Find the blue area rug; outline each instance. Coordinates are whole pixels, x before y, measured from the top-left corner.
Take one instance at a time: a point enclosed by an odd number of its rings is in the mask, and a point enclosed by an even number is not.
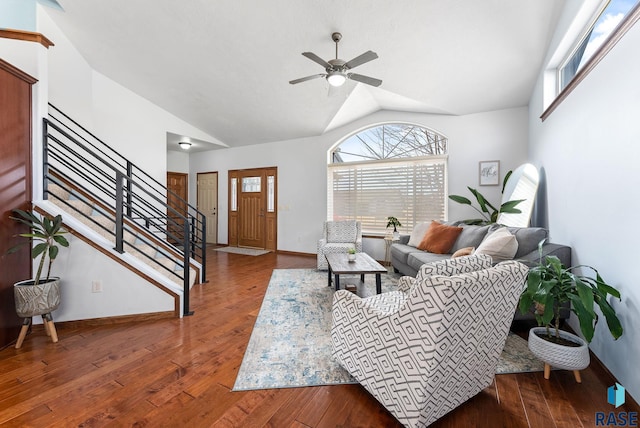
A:
[[[354,379],[331,357],[330,329],[331,325],[331,307],[334,288],[327,286],[327,273],[309,269],[280,269],[274,270],[233,389],[237,391],[244,390],[312,386],[355,383]],[[526,341],[515,335],[510,334],[496,373],[543,371],[543,363],[537,360],[528,350]],[[365,297],[375,294],[375,275],[366,275],[364,286],[358,286],[358,295]],[[394,290],[399,276],[395,274],[382,274],[382,292]],[[359,284],[359,276],[340,276],[341,284]]]

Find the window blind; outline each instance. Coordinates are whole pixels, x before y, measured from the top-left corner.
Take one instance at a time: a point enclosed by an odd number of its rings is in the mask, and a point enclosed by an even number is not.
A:
[[[417,223],[432,220],[442,220],[446,218],[446,180],[447,156],[431,156],[394,161],[384,160],[380,161],[329,165],[328,184],[328,218],[335,220],[354,219],[361,222],[363,232],[373,234],[386,232],[387,216],[397,217],[402,225],[400,232],[409,233]]]

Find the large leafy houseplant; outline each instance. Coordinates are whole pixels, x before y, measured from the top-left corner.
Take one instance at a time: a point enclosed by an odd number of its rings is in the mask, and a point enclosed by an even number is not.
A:
[[[581,332],[588,343],[592,341],[598,316],[594,310],[595,304],[599,307],[606,320],[610,333],[617,340],[623,333],[623,328],[614,309],[607,300],[609,296],[620,299],[620,294],[618,290],[606,283],[597,270],[589,265],[581,265],[570,267],[565,267],[557,256],[546,256],[543,261],[542,252],[544,240],[539,243],[540,259],[538,264],[530,269],[527,279],[527,286],[520,299],[519,306],[521,312],[525,313],[535,306],[535,315],[539,326],[546,327],[547,338],[559,340],[560,336],[560,312],[564,303],[571,302],[571,310],[578,318]],[[593,271],[595,277],[574,273],[580,269]],[[550,328],[554,329],[553,335]]]
[[[498,209],[488,201],[480,192],[473,188],[467,187],[470,192],[474,195],[479,206],[479,209],[473,205],[470,199],[457,195],[449,195],[450,199],[458,203],[471,206],[474,209],[479,212],[482,218],[462,220],[465,223],[471,225],[481,225],[495,223],[497,220],[500,213],[516,214],[520,214],[521,210],[517,208],[517,205],[524,201],[523,199],[519,200],[513,200],[503,203]],[[502,189],[501,193],[503,193],[507,182],[513,171],[509,171],[504,177]]]
[[[48,258],[48,264],[46,273],[45,282],[49,281],[50,277],[51,267],[59,252],[59,246],[68,247],[69,243],[63,235],[67,233],[62,227],[62,219],[60,215],[55,216],[52,220],[46,217],[39,218],[31,212],[20,210],[13,210],[15,216],[9,217],[12,219],[26,225],[30,228],[30,232],[21,234],[18,236],[25,237],[38,243],[32,247],[31,256],[34,260],[40,257],[36,274],[33,280],[33,285],[38,285],[42,278],[42,274],[46,259]],[[9,249],[10,253],[17,251],[19,246]]]

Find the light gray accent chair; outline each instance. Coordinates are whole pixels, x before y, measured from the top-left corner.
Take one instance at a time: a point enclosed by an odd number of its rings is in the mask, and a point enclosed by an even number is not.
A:
[[[481,270],[454,274],[450,276],[424,272],[406,291],[397,290],[363,299],[345,290],[339,290],[334,294],[331,333],[333,357],[406,427],[425,427],[488,387],[494,379],[496,366],[504,346],[518,300],[523,289],[528,268],[520,262],[508,261],[486,268],[486,260],[480,260],[474,255],[458,261],[467,265],[464,270],[474,266]],[[458,269],[454,260],[448,267],[454,273]]]
[[[328,270],[326,255],[334,253],[347,253],[349,249],[355,249],[357,253],[362,252],[362,239],[361,222],[353,220],[344,220],[340,221],[328,221],[324,222],[322,236],[317,245],[317,270]]]

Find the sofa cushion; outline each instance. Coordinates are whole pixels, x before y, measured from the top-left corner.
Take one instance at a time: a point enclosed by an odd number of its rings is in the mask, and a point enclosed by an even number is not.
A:
[[[407,263],[413,270],[419,271],[423,264],[427,263],[436,262],[442,260],[451,260],[449,254],[438,254],[421,251],[414,251],[415,252],[410,253],[407,258]]]
[[[513,259],[517,252],[518,248],[518,242],[515,236],[511,234],[505,226],[494,231],[487,236],[473,254],[485,254],[490,255],[495,263],[506,260]]]
[[[408,245],[416,247],[420,244],[430,226],[430,222],[423,222],[415,225],[410,235]]]
[[[423,250],[438,254],[447,254],[462,231],[463,227],[459,227],[444,225],[434,220],[431,223],[420,244],[417,248]]]
[[[395,243],[391,245],[390,251],[392,259],[396,260],[403,264],[408,265],[408,258],[409,254],[416,252],[421,252],[414,247],[404,244]]]
[[[327,241],[331,243],[355,243],[357,238],[357,226],[355,220],[347,220],[345,221],[337,221],[327,222]]]
[[[471,247],[477,248],[485,237],[490,227],[489,225],[485,226],[458,224],[463,228],[460,234],[453,245],[450,251],[453,253],[462,248]]]
[[[548,233],[546,229],[538,227],[508,227],[509,232],[515,236],[518,243],[518,250],[514,258],[519,258],[536,250],[537,250],[539,242],[548,237]],[[494,230],[502,226],[500,225],[492,225],[491,229]]]

